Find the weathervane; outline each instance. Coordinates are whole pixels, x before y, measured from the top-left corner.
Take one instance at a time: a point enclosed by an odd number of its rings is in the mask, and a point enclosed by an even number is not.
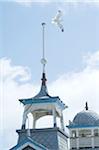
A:
[[[42,57],[41,62],[43,66],[43,73],[45,73],[45,66],[47,62],[45,58],[45,25],[47,24],[43,23],[42,24],[42,37],[43,41],[42,50]]]

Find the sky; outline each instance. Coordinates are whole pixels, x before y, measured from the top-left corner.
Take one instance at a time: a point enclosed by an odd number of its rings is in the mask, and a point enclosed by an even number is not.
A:
[[[0,104],[0,138],[1,140],[0,149],[7,150],[15,145],[16,145],[18,136],[17,137],[16,129],[20,129],[22,124],[23,105],[17,99],[32,97],[39,92],[41,82],[42,66],[40,62],[42,55],[42,28],[41,23],[44,22],[46,23],[45,32],[45,53],[47,61],[46,69],[47,83],[49,94],[53,96],[59,96],[62,101],[67,105],[68,105],[68,109],[64,110],[64,124],[67,125],[69,120],[73,120],[74,116],[79,112],[85,109],[85,102],[88,101],[89,109],[94,111],[99,114],[99,0],[72,0],[56,1],[46,0],[42,1],[22,0],[0,0],[0,75],[1,73],[0,81],[1,85],[0,96],[1,99]],[[52,18],[55,16],[58,10],[61,10],[63,14],[62,19],[62,23],[64,27],[64,33],[56,26],[51,23]],[[37,127],[44,127],[49,125],[52,118],[45,118],[40,119],[37,123]],[[30,127],[31,125],[31,118],[30,120]],[[47,123],[43,120],[46,119]]]

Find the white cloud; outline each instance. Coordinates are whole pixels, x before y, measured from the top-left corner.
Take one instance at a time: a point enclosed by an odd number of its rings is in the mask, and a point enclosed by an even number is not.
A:
[[[84,60],[88,67],[91,68],[99,68],[99,51],[98,51],[92,55],[91,53],[87,53],[89,54],[86,56],[84,56]]]
[[[40,3],[46,5],[44,4],[54,3],[52,2],[59,3],[65,3],[63,4],[67,3],[65,4],[69,3],[72,3],[73,5],[77,5],[81,3],[90,4],[97,6],[99,6],[99,0],[93,0],[95,1],[91,0],[13,0],[13,2],[18,2],[16,3],[21,4],[25,6],[29,6],[29,7],[33,5],[33,3]]]
[[[16,2],[22,5],[30,7],[32,5],[33,1],[34,0],[14,0],[14,2]]]
[[[0,108],[1,112],[0,114],[1,116],[1,122],[2,122],[0,127],[1,139],[0,149],[4,150],[10,148],[15,140],[12,139],[16,139],[16,136],[15,129],[20,128],[21,124],[23,108],[19,103],[18,100],[21,97],[28,97],[31,95],[33,88],[33,86],[25,81],[28,81],[30,78],[30,73],[28,68],[26,67],[20,66],[16,66],[11,64],[11,60],[6,58],[2,58],[0,61],[0,73],[2,81],[0,82],[2,83],[1,86],[2,86],[0,92],[1,90],[0,96],[1,94],[1,99],[0,103],[1,109]],[[12,129],[12,133],[11,131]],[[26,82],[23,82],[24,81]]]
[[[13,2],[15,2],[19,4],[27,7],[31,7],[34,3],[39,3],[44,5],[50,3],[52,1],[50,0],[13,0]]]
[[[65,112],[69,114],[68,115],[66,114],[66,120],[72,119],[74,115],[75,114],[79,111],[83,110],[85,106],[84,106],[86,101],[88,101],[89,105],[89,109],[95,110],[99,115],[99,107],[98,109],[99,103],[99,51],[97,51],[94,53],[89,55],[89,53],[85,58],[84,56],[84,60],[86,60],[86,65],[84,69],[82,71],[78,72],[73,72],[62,75],[54,82],[52,84],[50,88],[50,91],[52,91],[52,93],[60,96],[63,101],[69,106],[69,109]]]
[[[49,90],[49,94],[53,96],[54,95],[58,95],[65,104],[69,106],[69,108],[68,109],[64,111],[64,117],[65,125],[69,119],[73,119],[74,115],[78,112],[84,109],[85,102],[88,101],[89,105],[89,108],[95,111],[99,114],[99,50],[94,53],[86,56],[84,56],[84,61],[86,62],[86,66],[85,67],[82,71],[78,72],[72,72],[62,75],[55,81],[49,84],[48,88]],[[0,148],[0,149],[5,150],[9,148],[17,143],[17,135],[15,132],[15,130],[21,127],[22,116],[23,110],[23,106],[19,104],[18,99],[21,98],[31,97],[35,95],[35,94],[39,89],[38,90],[39,85],[34,85],[33,87],[32,83],[24,82],[20,82],[20,80],[30,79],[30,73],[27,68],[27,67],[20,66],[16,66],[11,64],[11,60],[6,58],[2,58],[0,62],[2,65],[2,69],[0,70],[0,74],[2,74],[3,83],[2,88],[2,93],[3,91],[2,98],[2,107],[3,133],[1,137],[3,139],[5,139],[3,144],[0,144],[4,146]],[[44,123],[41,119],[39,122],[40,126]]]
[[[13,80],[17,77],[19,77],[20,82],[21,81],[25,81],[30,79],[31,78],[29,68],[25,67],[24,68],[21,66],[14,66],[11,64],[11,60],[6,58],[2,58],[0,61],[1,69],[1,76],[4,81],[5,79],[8,80],[12,80],[13,78]]]

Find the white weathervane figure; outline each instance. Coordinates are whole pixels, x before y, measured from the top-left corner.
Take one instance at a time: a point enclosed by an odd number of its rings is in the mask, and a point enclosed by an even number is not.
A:
[[[62,11],[60,10],[59,9],[56,15],[52,20],[52,24],[54,24],[58,26],[61,30],[63,32],[64,32],[64,28],[62,24],[61,25],[62,19],[61,20],[62,15]]]

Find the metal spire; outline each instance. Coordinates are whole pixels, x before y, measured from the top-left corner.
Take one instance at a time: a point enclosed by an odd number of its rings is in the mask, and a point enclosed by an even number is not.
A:
[[[86,101],[85,109],[88,110],[88,103]]]
[[[47,24],[43,23],[42,24],[42,41],[43,39],[42,44],[43,42],[42,47],[42,57],[41,62],[43,66],[42,79],[41,78],[42,82],[42,86],[43,84],[45,87],[46,83],[47,78],[46,80],[45,70],[45,66],[47,62],[45,58],[45,25]]]
[[[42,44],[43,42],[42,49],[42,57],[41,62],[43,66],[43,73],[45,73],[45,66],[47,62],[45,58],[45,25],[47,24],[43,23],[42,24],[42,40],[43,38]]]
[[[45,70],[45,66],[47,62],[45,58],[45,25],[47,24],[43,23],[42,24],[42,40],[43,38],[42,43],[42,57],[41,62],[43,66],[42,75],[42,80],[41,78],[42,82],[40,92],[33,98],[38,98],[46,96],[49,96],[46,84],[47,79],[46,78]]]

